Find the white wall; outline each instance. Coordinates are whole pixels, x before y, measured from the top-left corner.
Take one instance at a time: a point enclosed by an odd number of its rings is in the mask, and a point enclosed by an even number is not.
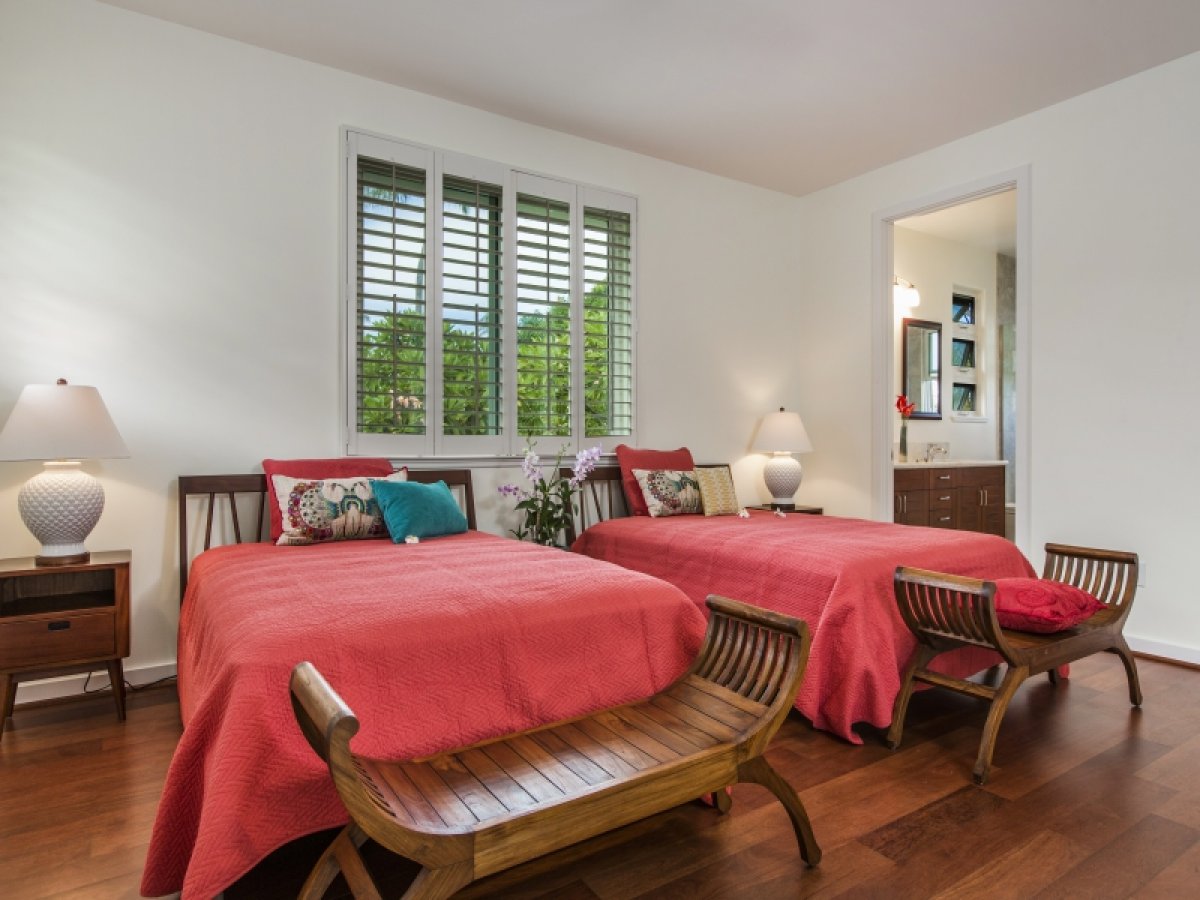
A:
[[[871,507],[871,215],[1026,164],[1031,167],[1032,259],[1019,261],[1032,266],[1032,346],[1017,349],[1032,356],[1031,546],[1024,548],[1040,567],[1042,543],[1051,540],[1139,551],[1148,571],[1126,632],[1143,648],[1200,662],[1200,604],[1195,600],[1193,562],[1200,535],[1195,499],[1200,496],[1200,432],[1195,414],[1195,388],[1200,382],[1200,317],[1195,260],[1200,184],[1194,173],[1200,152],[1200,55],[1193,55],[811,195],[801,201],[796,216],[806,295],[816,299],[796,312],[798,387],[808,426],[825,437],[806,465],[808,485],[827,506],[867,516]]]
[[[905,316],[942,323],[941,351],[941,420],[910,419],[908,433],[910,455],[922,451],[929,442],[948,442],[952,458],[985,460],[998,458],[998,381],[999,365],[995,305],[996,281],[996,254],[989,251],[898,226],[894,226],[894,273],[918,286],[921,298],[920,306],[911,310],[894,310],[894,350],[893,395],[903,393],[902,368],[902,322]],[[956,415],[952,408],[952,387],[957,372],[951,365],[951,341],[957,334],[951,318],[953,292],[966,289],[977,296],[974,336],[976,343],[976,381],[982,416],[966,418]],[[893,444],[899,443],[900,416],[892,416],[894,429]]]
[[[1190,557],[1200,535],[1191,500],[1200,495],[1199,435],[1190,411],[1200,369],[1193,221],[1200,194],[1193,163],[1200,157],[1200,54],[1190,57],[798,200],[81,0],[0,0],[0,414],[6,414],[23,384],[62,377],[99,386],[134,456],[90,465],[108,489],[108,508],[89,545],[134,550],[134,671],[173,661],[177,612],[173,482],[178,474],[253,471],[262,457],[338,454],[338,127],[351,125],[637,194],[640,202],[639,442],[647,446],[691,445],[701,460],[733,460],[743,501],[758,500],[760,459],[744,455],[759,414],[781,404],[801,411],[814,444],[798,499],[846,515],[868,515],[871,507],[871,215],[879,210],[1028,163],[1033,173],[1033,382],[1032,535],[1037,546],[1050,539],[1139,550],[1150,566],[1129,633],[1200,662],[1200,607],[1190,595]],[[15,514],[15,492],[37,465],[0,463],[0,557],[37,551]],[[512,470],[481,470],[478,490],[484,527],[501,530],[503,507],[492,488]]]
[[[62,378],[98,386],[132,452],[131,459],[88,463],[108,491],[107,509],[88,546],[133,549],[133,670],[157,674],[174,660],[177,615],[174,480],[178,475],[254,471],[263,457],[339,456],[338,266],[340,126],[349,125],[635,194],[639,197],[639,443],[650,447],[691,446],[700,460],[733,461],[744,501],[758,501],[760,459],[745,452],[758,415],[782,404],[794,409],[797,379],[793,335],[757,323],[777,321],[799,302],[789,237],[797,201],[791,198],[82,0],[3,0],[0,13],[0,144],[0,416],[6,416],[22,386]],[[16,518],[16,492],[38,464],[0,463],[0,557],[31,555],[38,547]],[[476,484],[482,527],[501,532],[510,523],[494,487],[519,472],[484,468]]]

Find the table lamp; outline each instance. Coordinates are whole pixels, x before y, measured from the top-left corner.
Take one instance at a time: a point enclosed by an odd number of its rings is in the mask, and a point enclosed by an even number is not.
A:
[[[44,461],[44,470],[29,480],[19,491],[18,506],[24,524],[43,545],[35,563],[46,567],[85,563],[91,557],[83,543],[98,521],[104,507],[104,491],[99,481],[79,467],[82,459],[129,457],[128,451],[95,387],[71,385],[61,378],[55,385],[26,385],[0,433],[0,461],[35,460]]]
[[[771,506],[776,509],[791,510],[795,508],[794,496],[800,485],[802,477],[802,466],[791,454],[811,452],[813,448],[798,412],[786,412],[782,406],[778,412],[769,413],[761,421],[750,452],[771,453],[771,457],[764,466],[763,475],[767,487],[772,496]]]

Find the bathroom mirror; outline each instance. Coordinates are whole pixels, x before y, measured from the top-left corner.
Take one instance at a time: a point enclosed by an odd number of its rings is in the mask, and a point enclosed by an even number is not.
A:
[[[917,419],[941,419],[941,322],[904,318],[902,332],[902,366],[903,380],[902,391],[915,406],[910,418]]]

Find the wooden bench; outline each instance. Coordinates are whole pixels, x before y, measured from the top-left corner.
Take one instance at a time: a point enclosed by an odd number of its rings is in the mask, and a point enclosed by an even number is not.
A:
[[[896,698],[887,744],[894,749],[900,744],[908,704],[916,681],[992,701],[972,777],[980,785],[987,780],[1000,723],[1017,688],[1028,678],[1046,671],[1057,684],[1057,668],[1103,650],[1118,654],[1125,667],[1131,705],[1140,707],[1142,699],[1136,664],[1121,631],[1133,604],[1138,578],[1138,556],[1132,553],[1047,544],[1043,578],[1073,585],[1090,593],[1107,606],[1076,627],[1058,633],[1038,634],[1001,628],[993,604],[994,583],[904,567],[895,571],[894,590],[902,617],[918,641]],[[998,688],[930,671],[928,665],[935,656],[968,644],[996,650],[1008,664],[1006,673]]]
[[[404,896],[407,900],[445,898],[474,880],[714,792],[722,812],[730,805],[724,788],[736,782],[756,782],[774,793],[789,814],[805,862],[815,866],[822,855],[799,797],[761,755],[792,707],[811,645],[805,623],[723,598],[709,597],[711,614],[703,647],[689,670],[669,687],[649,699],[423,759],[395,763],[356,756],[348,745],[360,724],[310,662],[297,664],[290,682],[295,716],[311,746],[326,762],[352,820],[320,858],[299,895],[306,900],[322,897],[340,869],[357,898],[380,897],[357,849],[368,838],[424,867]]]

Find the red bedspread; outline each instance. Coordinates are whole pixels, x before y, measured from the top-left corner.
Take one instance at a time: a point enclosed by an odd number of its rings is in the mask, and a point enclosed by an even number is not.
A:
[[[184,731],[168,773],[142,882],[142,893],[153,897],[182,889],[184,897],[210,898],[287,841],[348,820],[324,766],[304,741],[291,713],[287,685],[292,666],[310,659],[363,721],[353,747],[362,754],[398,758],[418,756],[636,699],[667,686],[692,661],[702,638],[704,615],[676,588],[646,576],[560,551],[472,532],[410,545],[361,541],[306,547],[240,545],[211,550],[195,560],[180,622],[178,671]]]
[[[1010,541],[990,535],[794,513],[782,519],[767,512],[751,511],[751,518],[686,516],[664,518],[630,517],[603,522],[588,528],[573,546],[576,551],[671,581],[700,605],[711,592],[799,617],[808,623],[814,636],[810,657],[796,706],[817,728],[828,730],[852,742],[862,743],[852,728],[857,721],[887,727],[902,672],[916,642],[901,620],[892,591],[893,571],[900,564],[975,577],[1032,576],[1030,564]],[[955,675],[967,675],[992,665],[999,657],[987,650],[964,650],[941,656],[932,667]]]

